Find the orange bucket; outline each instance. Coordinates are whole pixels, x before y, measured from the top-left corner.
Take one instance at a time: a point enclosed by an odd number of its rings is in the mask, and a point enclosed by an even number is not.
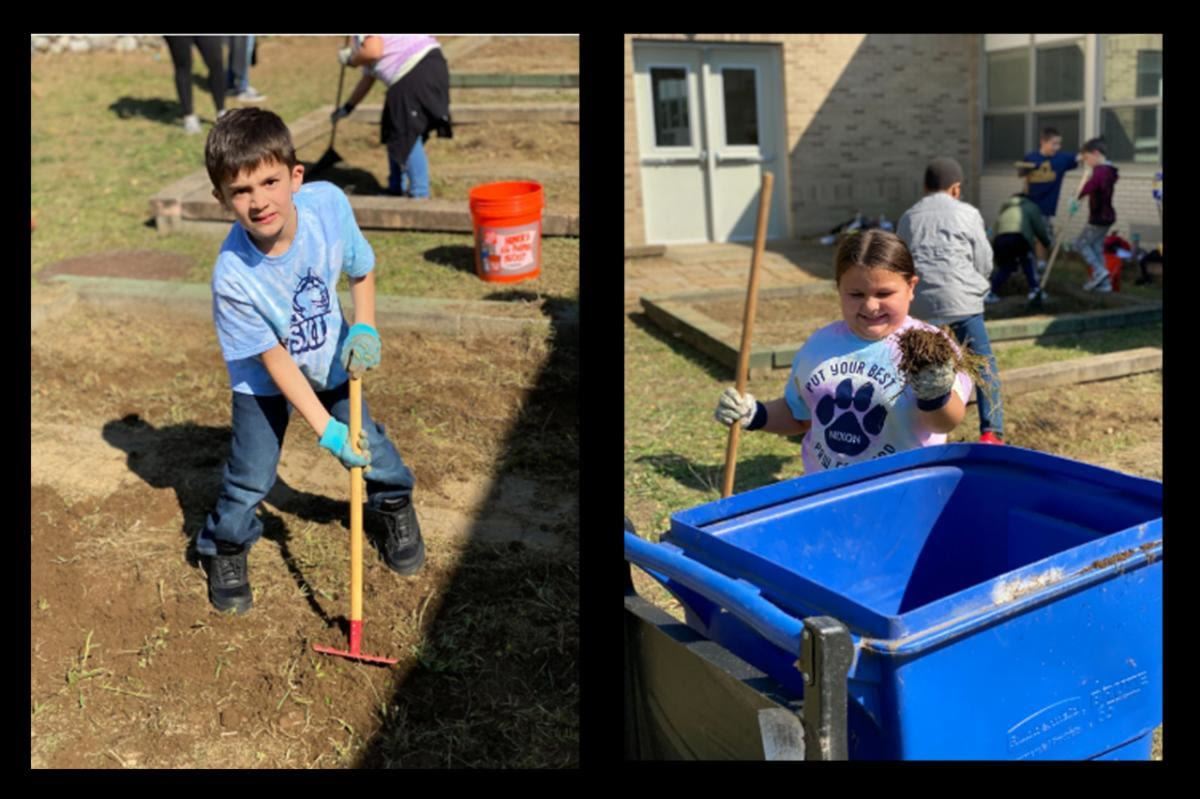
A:
[[[475,187],[469,191],[469,205],[473,220],[477,275],[485,281],[507,283],[536,278],[540,275],[542,218],[544,206],[544,193],[541,184],[529,180],[483,184]]]

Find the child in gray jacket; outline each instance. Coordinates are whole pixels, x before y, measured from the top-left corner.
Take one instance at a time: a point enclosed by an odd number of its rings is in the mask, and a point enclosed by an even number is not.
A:
[[[938,326],[948,325],[959,341],[988,359],[989,369],[984,376],[986,385],[977,390],[981,442],[1003,444],[1003,415],[998,374],[983,318],[984,300],[990,289],[989,277],[993,267],[993,254],[982,216],[976,208],[961,200],[963,173],[958,162],[950,158],[934,158],[927,167],[924,178],[926,194],[902,215],[896,231],[910,249],[919,279],[910,311],[911,315]]]

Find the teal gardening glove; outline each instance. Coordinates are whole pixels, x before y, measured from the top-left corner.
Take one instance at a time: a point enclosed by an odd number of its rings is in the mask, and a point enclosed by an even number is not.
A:
[[[349,441],[349,430],[347,425],[331,417],[319,442],[320,446],[332,453],[347,468],[364,467],[364,471],[370,471],[370,454],[366,431],[360,431],[359,444],[362,455],[355,453]]]
[[[379,367],[381,351],[381,342],[378,334],[374,327],[361,323],[352,326],[344,343],[339,357],[343,368],[355,375]]]

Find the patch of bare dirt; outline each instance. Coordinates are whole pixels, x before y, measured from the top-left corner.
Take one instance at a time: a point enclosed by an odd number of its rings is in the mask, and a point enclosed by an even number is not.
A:
[[[31,339],[31,767],[340,767],[370,765],[573,765],[577,760],[578,700],[574,666],[578,649],[576,357],[569,346],[538,336],[496,339],[444,338],[384,329],[383,367],[367,377],[365,398],[417,475],[416,507],[428,549],[426,567],[415,577],[397,577],[368,546],[364,561],[364,650],[399,657],[399,667],[386,670],[316,654],[312,644],[345,646],[348,571],[346,472],[316,446],[314,434],[298,416],[289,427],[276,485],[259,510],[265,534],[248,555],[256,607],[242,618],[219,615],[208,605],[205,575],[189,555],[188,543],[214,505],[229,444],[229,387],[211,325],[148,308],[135,318],[82,303]],[[447,696],[464,702],[432,711]]]

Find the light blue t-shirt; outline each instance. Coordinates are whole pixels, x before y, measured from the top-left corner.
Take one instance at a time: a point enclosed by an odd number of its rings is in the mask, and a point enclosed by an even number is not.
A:
[[[350,203],[340,188],[326,181],[303,185],[293,197],[298,213],[297,233],[285,254],[268,257],[255,246],[240,223],[235,222],[218,255],[212,279],[214,323],[234,392],[261,396],[281,394],[262,363],[261,355],[278,343],[284,346],[316,392],[336,387],[349,379],[337,356],[348,331],[336,290],[340,272],[360,278],[374,269],[375,253],[357,226]]]
[[[915,396],[899,371],[900,355],[897,338],[912,326],[936,331],[932,326],[908,316],[896,331],[882,340],[872,341],[858,337],[844,321],[832,323],[812,334],[795,357],[785,392],[785,399],[795,419],[812,421],[812,427],[803,439],[802,458],[806,474],[814,473],[925,446],[945,443],[947,436],[923,431],[919,424]],[[965,404],[972,393],[972,380],[961,371],[953,388]]]

